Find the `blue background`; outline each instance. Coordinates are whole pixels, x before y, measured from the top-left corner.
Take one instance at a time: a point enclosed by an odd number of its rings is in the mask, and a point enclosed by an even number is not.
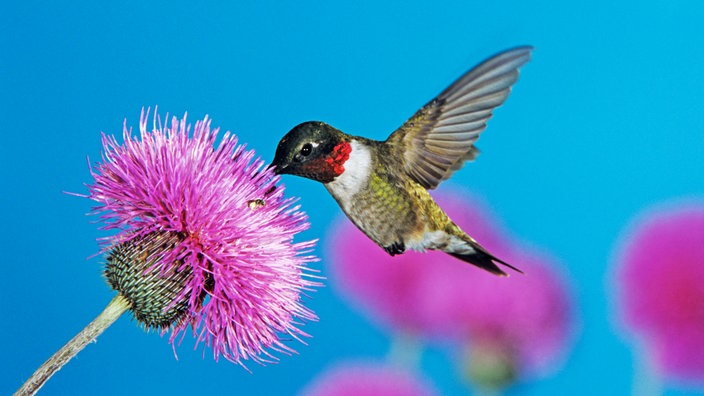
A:
[[[478,144],[483,153],[477,162],[457,173],[448,184],[464,187],[485,198],[512,233],[558,256],[574,284],[582,330],[567,363],[552,377],[510,390],[512,394],[593,394],[628,394],[633,379],[632,346],[614,324],[612,256],[618,236],[634,215],[655,202],[704,195],[704,38],[704,3],[700,1],[614,2],[497,1],[417,2],[265,2],[169,2],[148,5],[141,1],[71,3],[62,5],[28,1],[0,5],[0,165],[2,222],[0,229],[0,307],[1,311],[0,394],[12,393],[36,367],[101,311],[113,294],[101,277],[101,259],[85,260],[98,249],[95,239],[103,235],[86,215],[92,203],[61,191],[86,192],[82,184],[91,181],[85,156],[99,160],[101,131],[120,134],[124,117],[136,128],[141,107],[159,105],[160,113],[188,114],[192,122],[208,113],[217,125],[235,132],[264,158],[270,161],[279,138],[297,123],[311,119],[324,120],[347,132],[382,139],[468,68],[500,50],[525,43],[537,48],[508,102],[498,110]],[[226,361],[216,363],[191,350],[191,338],[186,338],[175,360],[170,345],[156,333],[145,334],[125,315],[46,384],[42,394],[294,394],[336,358],[384,358],[390,338],[349,309],[329,286],[315,293],[309,304],[322,320],[304,327],[314,336],[307,346],[292,344],[301,355],[283,358],[279,364],[262,367],[250,364],[252,374]],[[298,196],[313,225],[306,238],[322,237],[340,211],[322,187],[304,179],[284,178],[289,194]],[[443,393],[454,394],[462,389],[443,349],[431,349],[424,355],[423,370]],[[325,259],[316,266],[326,272]]]

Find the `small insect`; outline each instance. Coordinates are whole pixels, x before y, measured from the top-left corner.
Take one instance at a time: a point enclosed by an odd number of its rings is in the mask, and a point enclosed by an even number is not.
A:
[[[248,199],[247,204],[251,210],[255,210],[260,208],[266,206],[266,202],[262,199],[252,199],[254,200],[249,200]]]
[[[264,195],[267,197],[276,191],[277,187],[278,186],[274,185],[266,191]]]

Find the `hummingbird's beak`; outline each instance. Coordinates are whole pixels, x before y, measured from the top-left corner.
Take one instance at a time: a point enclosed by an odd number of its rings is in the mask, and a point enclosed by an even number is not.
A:
[[[269,168],[272,168],[275,174],[279,175],[282,174],[287,173],[286,170],[289,166],[289,162],[285,160],[285,156],[284,156],[277,147],[277,151],[272,161],[269,165]]]
[[[272,163],[268,166],[271,168],[273,168],[274,173],[278,175],[283,173],[287,166],[285,165],[278,165],[274,163]]]

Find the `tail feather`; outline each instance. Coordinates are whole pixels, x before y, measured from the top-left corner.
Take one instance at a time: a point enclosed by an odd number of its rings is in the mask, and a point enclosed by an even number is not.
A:
[[[497,264],[498,263],[507,267],[517,272],[522,274],[523,272],[517,268],[500,259],[483,249],[475,249],[474,252],[465,254],[448,252],[452,256],[483,269],[493,274],[500,276],[508,276],[508,274],[501,269]]]

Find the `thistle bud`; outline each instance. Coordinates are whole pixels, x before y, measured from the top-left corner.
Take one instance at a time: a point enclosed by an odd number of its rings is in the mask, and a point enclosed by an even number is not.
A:
[[[189,294],[183,293],[187,283],[192,276],[192,269],[178,260],[169,266],[162,266],[162,262],[183,238],[177,232],[153,232],[144,236],[138,237],[118,245],[109,252],[104,273],[110,286],[130,302],[130,308],[135,319],[146,328],[164,329],[181,323],[188,310]]]
[[[464,370],[465,377],[470,383],[479,388],[486,389],[500,390],[512,384],[517,379],[517,358],[507,345],[488,341],[473,343],[471,350],[467,355]]]

